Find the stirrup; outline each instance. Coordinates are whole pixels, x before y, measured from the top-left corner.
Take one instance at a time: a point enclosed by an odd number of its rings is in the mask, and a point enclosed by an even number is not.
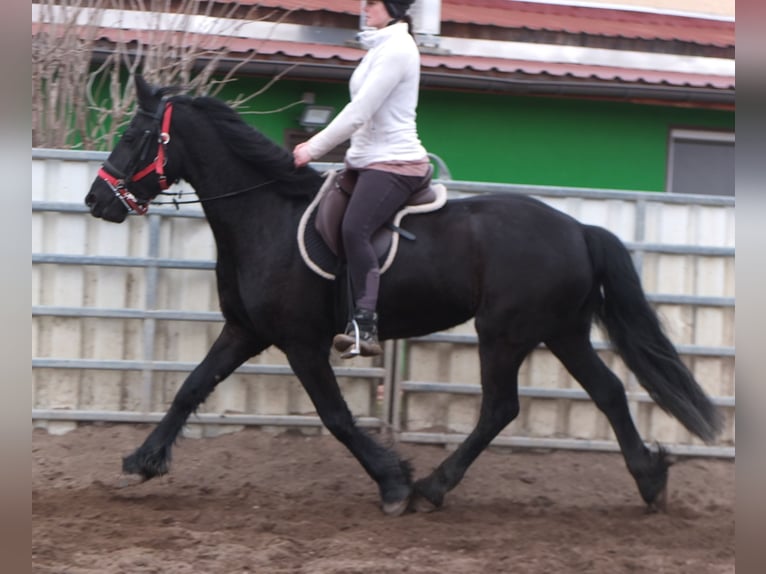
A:
[[[354,340],[353,344],[340,355],[342,359],[352,358],[361,355],[360,338],[360,331],[357,320],[354,318],[351,322],[354,332]]]
[[[352,358],[358,356],[377,356],[382,354],[382,348],[377,339],[376,329],[373,323],[368,337],[367,332],[361,329],[356,318],[353,318],[347,325],[345,332],[338,334],[333,339],[333,348],[339,353],[342,359]]]

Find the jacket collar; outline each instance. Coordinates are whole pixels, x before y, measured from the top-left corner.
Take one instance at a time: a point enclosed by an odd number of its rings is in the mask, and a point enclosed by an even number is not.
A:
[[[381,44],[392,37],[408,33],[407,22],[397,22],[397,23],[378,29],[371,29],[360,32],[357,36],[357,38],[364,48],[369,50]]]

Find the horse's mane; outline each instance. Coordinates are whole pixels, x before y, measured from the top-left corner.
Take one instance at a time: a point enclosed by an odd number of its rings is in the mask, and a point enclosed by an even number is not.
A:
[[[246,123],[237,112],[220,100],[205,95],[187,99],[192,106],[205,114],[220,133],[232,153],[249,163],[258,166],[259,171],[268,177],[288,185],[278,186],[282,192],[289,195],[304,197],[313,197],[321,184],[321,175],[310,167],[295,168],[292,154]]]

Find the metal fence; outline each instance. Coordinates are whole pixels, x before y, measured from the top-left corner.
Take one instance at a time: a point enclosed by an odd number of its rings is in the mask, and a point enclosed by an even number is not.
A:
[[[33,150],[33,345],[34,405],[32,416],[36,425],[65,430],[82,421],[152,422],[159,419],[185,375],[194,368],[221,327],[212,272],[215,256],[212,236],[199,207],[155,208],[146,218],[131,218],[119,227],[89,217],[81,201],[106,153]],[[631,250],[652,302],[661,314],[681,355],[726,415],[726,430],[717,445],[703,445],[664,418],[594,329],[597,349],[625,382],[634,416],[646,440],[660,439],[678,454],[734,456],[733,308],[734,206],[732,198],[445,181],[452,196],[494,192],[531,194],[585,222],[605,226],[620,236]],[[384,359],[358,359],[333,365],[349,405],[362,426],[393,428],[400,440],[447,444],[462,440],[476,420],[479,394],[476,336],[470,323],[446,332],[417,339],[387,343]],[[610,450],[618,448],[603,416],[542,347],[526,361],[521,374],[522,415],[494,441],[499,445]],[[240,367],[189,422],[199,435],[249,425],[321,428],[321,424],[281,353],[271,350]]]

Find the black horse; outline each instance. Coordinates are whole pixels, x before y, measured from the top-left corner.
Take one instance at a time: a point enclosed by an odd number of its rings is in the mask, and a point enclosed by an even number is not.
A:
[[[720,428],[719,415],[669,342],[645,297],[629,253],[615,235],[601,228],[585,225],[535,199],[505,193],[452,200],[438,212],[412,217],[407,224],[418,240],[404,244],[391,268],[382,276],[379,309],[381,339],[416,337],[451,327],[476,317],[483,393],[478,423],[466,440],[429,475],[413,483],[410,464],[355,425],[328,360],[333,336],[340,327],[335,310],[337,283],[315,275],[302,261],[295,237],[299,219],[324,180],[311,168],[294,169],[292,155],[244,123],[232,109],[214,98],[178,95],[170,88],[156,88],[137,77],[138,112],[95,179],[85,201],[93,216],[120,223],[131,211],[142,213],[167,184],[182,178],[194,187],[213,233],[218,251],[216,274],[224,327],[207,355],[183,383],[164,418],[135,452],[123,459],[123,471],[148,479],[168,472],[172,446],[188,417],[228,375],[245,361],[273,344],[283,351],[308,394],[325,426],[348,448],[379,487],[384,513],[399,514],[410,508],[425,510],[441,506],[446,493],[457,485],[472,462],[519,412],[517,373],[525,357],[542,342],[560,360],[608,418],[644,502],[653,505],[666,486],[669,461],[663,450],[647,448],[632,421],[623,385],[595,353],[589,337],[593,318],[601,320],[620,355],[655,401],[694,434],[711,442]]]

